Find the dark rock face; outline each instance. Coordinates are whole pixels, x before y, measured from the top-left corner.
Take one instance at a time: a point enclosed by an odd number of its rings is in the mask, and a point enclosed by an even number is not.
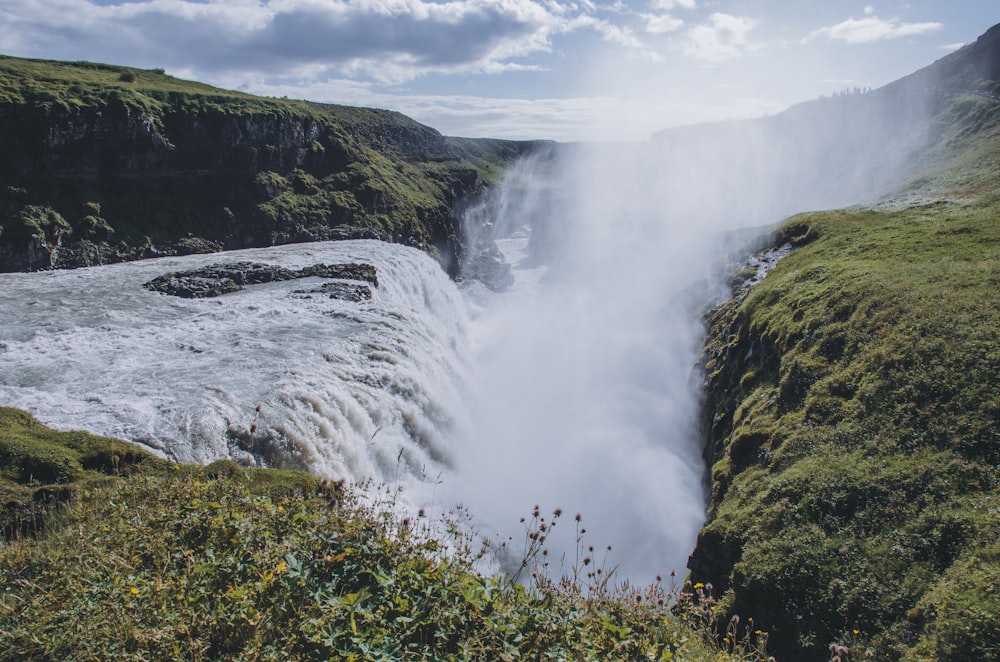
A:
[[[328,282],[317,288],[309,290],[297,290],[292,293],[296,296],[303,298],[311,298],[312,294],[317,294],[329,297],[329,298],[353,302],[357,303],[363,301],[371,300],[373,295],[371,289],[368,285],[359,283],[337,282]]]
[[[378,287],[378,280],[376,271],[373,265],[358,263],[334,264],[315,264],[299,270],[292,270],[272,265],[248,262],[212,265],[192,271],[172,273],[157,277],[143,285],[149,290],[184,298],[209,298],[243,290],[245,286],[273,282],[312,277],[352,281],[360,281],[364,283],[334,282],[327,283],[313,292],[321,293],[337,299],[357,302],[372,299],[371,286]]]
[[[33,62],[29,68],[16,58],[0,58],[0,83],[14,91],[0,106],[0,272],[83,267],[152,257],[316,241],[366,238],[407,244],[433,253],[446,268],[463,248],[455,207],[489,187],[480,174],[503,166],[534,147],[533,143],[450,139],[431,128],[393,111],[256,98],[140,72],[136,84],[91,80],[95,71],[116,68],[83,63]],[[50,67],[43,78],[37,68]]]

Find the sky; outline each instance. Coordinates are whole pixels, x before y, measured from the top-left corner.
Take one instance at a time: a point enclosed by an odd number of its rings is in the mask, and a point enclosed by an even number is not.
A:
[[[661,129],[679,125],[773,114],[799,102],[853,88],[877,88],[929,64],[972,40],[1000,21],[999,0],[889,0],[871,3],[831,0],[0,0],[0,55],[63,60],[82,60],[165,70],[170,75],[261,95],[395,109],[448,135],[521,139],[586,140],[641,140]]]

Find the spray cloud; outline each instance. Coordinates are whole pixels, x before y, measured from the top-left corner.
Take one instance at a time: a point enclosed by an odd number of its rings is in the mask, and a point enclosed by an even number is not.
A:
[[[458,494],[484,521],[484,529],[517,539],[516,522],[536,505],[582,512],[591,545],[616,545],[608,564],[618,567],[619,577],[645,582],[672,569],[682,573],[704,515],[705,497],[699,406],[701,374],[696,362],[704,331],[701,317],[709,305],[723,297],[727,261],[746,244],[745,228],[763,228],[794,212],[870,201],[891,187],[889,176],[924,139],[919,111],[905,123],[891,121],[890,94],[874,93],[807,104],[771,118],[670,130],[641,144],[585,144],[556,147],[520,164],[490,203],[494,234],[509,251],[517,280],[513,292],[478,313],[478,390],[472,425],[458,453]],[[551,537],[552,558],[573,561],[575,542],[566,530],[562,539]],[[531,233],[521,255],[516,235]]]

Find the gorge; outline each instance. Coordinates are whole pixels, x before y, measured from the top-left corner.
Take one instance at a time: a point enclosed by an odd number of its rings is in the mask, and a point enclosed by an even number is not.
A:
[[[993,515],[966,517],[955,503],[906,484],[906,498],[951,509],[916,532],[863,526],[887,494],[851,491],[834,468],[838,454],[879,465],[885,428],[908,430],[890,464],[902,474],[905,454],[954,445],[964,456],[934,456],[920,471],[939,495],[954,487],[982,513],[994,512],[996,454],[986,421],[997,412],[987,392],[961,395],[980,416],[953,436],[926,423],[948,407],[934,384],[907,382],[911,355],[936,371],[935,352],[912,333],[914,352],[875,346],[866,369],[844,363],[871,338],[889,337],[919,300],[875,298],[912,287],[871,266],[903,246],[926,259],[938,307],[995,280],[995,180],[998,115],[995,104],[968,91],[996,89],[999,33],[995,27],[976,43],[901,81],[870,93],[818,100],[760,120],[672,130],[635,145],[478,144],[434,137],[442,158],[404,152],[398,169],[367,153],[345,172],[308,171],[308,147],[290,145],[293,161],[253,161],[259,197],[239,202],[251,217],[281,207],[263,245],[363,229],[350,241],[247,246],[225,253],[177,255],[79,269],[0,275],[0,404],[26,409],[54,428],[85,429],[138,442],[173,461],[202,463],[226,457],[248,466],[305,467],[325,477],[405,485],[403,507],[409,514],[466,504],[484,535],[518,539],[533,507],[580,512],[591,540],[623,578],[641,584],[691,564],[692,579],[715,584],[724,618],[741,613],[773,629],[772,646],[787,658],[822,655],[827,644],[857,626],[893,658],[902,657],[945,602],[937,577],[973,566],[992,549]],[[99,209],[69,193],[39,191],[33,174],[5,194],[16,228],[3,236],[9,266],[61,266],[53,246],[108,223],[114,237],[138,234],[102,188]],[[143,284],[168,274],[241,261],[297,272],[318,264],[353,263],[373,266],[378,284],[351,274],[257,283],[217,297],[182,299],[148,291]],[[726,302],[747,253],[787,243],[800,251],[772,273],[785,287]],[[962,316],[981,315],[987,331],[968,332],[980,346],[973,385],[995,377],[995,306],[969,303]],[[145,256],[136,246],[236,248],[238,233],[186,236],[194,225],[147,244],[125,242],[120,259]],[[896,586],[852,590],[852,577],[871,587],[866,558],[907,559]],[[498,250],[511,264],[509,290],[462,267],[469,256],[500,264]],[[557,576],[578,550],[574,532],[561,530],[549,540]],[[343,177],[364,168],[370,198],[338,205]],[[322,281],[370,286],[371,299],[330,298]],[[418,171],[438,183],[441,201],[407,188]],[[93,235],[68,250],[104,257],[112,244]],[[865,204],[851,209],[776,222],[794,212]],[[816,504],[809,499],[812,477],[833,476]],[[862,417],[886,401],[899,408],[887,419]],[[768,552],[772,542],[804,571],[799,575]],[[330,222],[330,214],[358,203],[350,222]],[[852,544],[867,537],[876,542],[864,554]],[[389,229],[400,209],[411,224]],[[448,146],[461,145],[469,170]],[[376,207],[395,194],[392,213]],[[871,399],[887,389],[902,399]],[[904,255],[891,273],[908,273]],[[911,231],[927,222],[927,241]]]

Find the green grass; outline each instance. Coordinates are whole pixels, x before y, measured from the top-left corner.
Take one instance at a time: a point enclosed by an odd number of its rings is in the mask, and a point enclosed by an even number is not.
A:
[[[712,506],[698,546],[704,569],[693,576],[719,586],[720,623],[733,613],[752,618],[770,634],[771,650],[781,659],[819,659],[832,643],[849,641],[856,647],[851,658],[868,649],[879,659],[946,660],[998,659],[1000,634],[996,594],[1000,532],[1000,297],[1000,196],[997,189],[1000,146],[997,109],[959,99],[950,111],[942,144],[917,165],[925,176],[908,191],[910,206],[893,204],[796,216],[780,227],[778,242],[797,236],[801,245],[744,298],[715,310],[704,360],[711,379],[708,413],[716,418],[712,432]]]
[[[49,510],[35,530],[15,532],[0,549],[0,659],[65,660],[119,659],[196,660],[239,659],[306,660],[332,659],[355,660],[411,659],[738,660],[758,658],[724,652],[702,640],[697,620],[672,615],[670,590],[658,584],[641,590],[595,581],[550,580],[542,574],[525,586],[474,567],[493,551],[475,540],[458,512],[440,522],[394,514],[395,493],[318,481],[306,473],[242,468],[223,460],[203,468],[164,462],[124,442],[84,434],[52,432],[21,411],[0,409],[0,447],[10,467],[3,481],[34,490],[49,484],[73,487],[74,495],[60,507]],[[538,542],[525,557],[526,570],[541,571],[543,534],[556,518],[536,512],[525,533]]]

